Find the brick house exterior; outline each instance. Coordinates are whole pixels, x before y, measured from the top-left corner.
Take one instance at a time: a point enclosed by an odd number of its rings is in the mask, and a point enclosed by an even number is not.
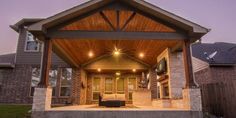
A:
[[[14,68],[9,67],[5,67],[0,69],[0,103],[21,104],[32,104],[33,98],[30,94],[31,84],[31,80],[32,68],[41,65],[39,61],[38,64],[26,64],[28,63],[23,64],[19,64],[15,63]],[[227,79],[236,79],[236,66],[230,65],[212,65],[204,63],[205,61],[201,60],[201,58],[194,57],[198,59],[199,60],[193,59],[194,66],[195,80],[200,86],[201,84],[216,83],[222,81],[227,81]],[[79,101],[83,101],[83,98],[80,98],[80,92],[81,80],[80,78],[81,70],[77,69],[76,68],[73,72],[73,81],[71,86],[72,90],[71,90],[73,98],[76,98],[77,100],[76,104],[79,104]],[[59,93],[60,89],[60,84],[57,84],[56,91],[56,96],[53,97],[52,102],[54,104],[64,104],[70,98],[60,97]],[[0,56],[1,62],[5,62],[14,63],[15,54],[10,54],[8,55],[4,55]],[[152,88],[152,98],[156,100],[157,96],[156,79],[153,79],[151,83]],[[62,64],[57,66],[60,67],[67,67],[66,63],[61,62]],[[21,38],[19,38],[19,42],[21,40],[25,41],[25,37]],[[54,58],[59,58],[55,60],[60,60],[59,57],[55,56]],[[58,78],[57,83],[60,83],[60,78]],[[194,44],[193,46],[194,48],[194,45],[202,45],[200,44]],[[25,34],[18,34],[20,35],[20,37]],[[87,102],[83,102],[80,104],[84,104]],[[182,82],[184,83],[183,79]],[[155,72],[154,75],[155,77]],[[151,76],[153,75],[152,73]]]
[[[199,85],[203,84],[216,83],[226,81],[232,79],[236,80],[236,44],[224,43],[205,44],[201,44],[197,43],[192,46],[193,50],[193,57],[194,59],[193,64],[195,75],[195,80]],[[207,59],[207,53],[209,54],[213,54],[214,52],[218,52],[214,55],[213,55],[212,59]]]

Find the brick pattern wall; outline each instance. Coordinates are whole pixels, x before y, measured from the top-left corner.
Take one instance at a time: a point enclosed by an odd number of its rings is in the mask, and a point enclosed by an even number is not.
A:
[[[33,98],[34,97],[30,96],[31,80],[31,68],[36,66],[28,65],[15,65],[17,66],[13,69],[4,69],[0,71],[0,74],[2,78],[2,82],[0,89],[0,103],[15,104],[32,104],[33,100]],[[52,99],[52,104],[63,104],[70,98],[68,97],[60,97],[59,94],[59,86],[56,91],[56,96],[53,96]],[[61,84],[57,84],[58,86]]]
[[[169,83],[170,81],[170,97],[174,99],[178,99],[183,97],[182,92],[182,88],[183,90],[186,81],[185,80],[185,71],[184,66],[183,53],[181,52],[175,52],[173,53],[169,53],[169,60],[170,78]]]
[[[73,69],[72,78],[72,83],[71,92],[72,94],[71,95],[73,102],[73,104],[80,104],[80,90],[81,84],[80,73],[80,69]]]
[[[157,99],[157,77],[156,73],[154,69],[150,69],[149,73],[150,75],[149,74],[150,78],[150,80],[151,84],[150,82],[151,86],[150,85],[151,92],[151,98],[153,99]]]
[[[197,72],[195,72],[195,81],[200,85],[202,84],[215,83],[223,81],[226,81],[230,79],[236,79],[236,66],[232,67],[210,67]]]
[[[213,81],[211,76],[211,72],[210,68],[206,68],[197,72],[195,72],[194,76],[195,74],[195,80],[197,84],[201,85],[202,84],[206,84],[214,82]]]
[[[31,67],[27,65],[22,65],[20,66],[18,65],[14,68],[16,69],[5,69],[1,71],[2,79],[2,88],[0,92],[0,103],[8,103],[23,104],[27,104],[32,103],[32,97],[29,96],[30,90],[31,78],[27,75],[31,75]]]

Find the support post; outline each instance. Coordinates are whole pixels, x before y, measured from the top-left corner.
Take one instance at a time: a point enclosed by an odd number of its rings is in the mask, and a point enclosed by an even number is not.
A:
[[[185,89],[183,89],[183,106],[191,111],[202,111],[202,107],[201,105],[202,103],[201,98],[201,94],[200,89],[196,87],[196,85],[194,81],[194,78],[192,64],[191,51],[190,44],[191,44],[190,40],[184,40],[183,47],[184,64],[185,70],[185,74],[186,82]]]
[[[52,41],[48,38],[46,38],[44,42],[42,55],[41,62],[41,73],[40,80],[41,80],[38,86],[40,88],[47,88],[48,86],[49,78],[49,74],[51,63],[52,46]]]
[[[190,44],[191,44],[190,40],[184,40],[183,47],[184,64],[185,70],[185,75],[186,81],[185,88],[195,88],[196,86],[195,82],[194,81],[193,70],[192,66],[191,51]]]
[[[52,46],[52,42],[49,38],[45,38],[44,43],[42,55],[41,62],[41,70],[40,83],[39,83],[37,88],[35,88],[33,102],[32,110],[35,112],[40,111],[45,111],[50,109],[51,107],[52,89],[49,85],[49,74],[51,63]]]

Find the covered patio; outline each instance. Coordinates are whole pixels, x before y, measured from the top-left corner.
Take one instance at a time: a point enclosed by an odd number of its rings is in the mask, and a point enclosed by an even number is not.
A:
[[[195,84],[192,70],[191,53],[190,44],[201,39],[201,37],[207,33],[208,29],[170,13],[143,1],[109,0],[93,0],[48,18],[30,26],[28,30],[40,40],[44,43],[41,68],[41,80],[39,86],[35,89],[33,107],[33,111],[37,112],[48,111],[105,111],[109,110],[120,111],[130,110],[137,111],[201,111],[201,98],[200,91]],[[49,70],[51,66],[51,55],[53,51],[73,68],[73,75],[70,106],[58,107],[51,107],[51,97],[52,91],[48,83],[49,77]],[[100,102],[100,97],[104,97],[106,94],[118,96],[119,93],[125,103],[125,106],[114,108],[104,107],[99,106]],[[161,74],[157,74],[159,68],[164,59],[165,69]],[[134,82],[131,78],[135,78]]]

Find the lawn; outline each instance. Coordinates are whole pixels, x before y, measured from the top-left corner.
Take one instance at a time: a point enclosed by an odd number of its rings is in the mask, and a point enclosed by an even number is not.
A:
[[[25,118],[25,117],[28,113],[29,110],[31,110],[31,106],[29,105],[0,105],[0,118]]]

